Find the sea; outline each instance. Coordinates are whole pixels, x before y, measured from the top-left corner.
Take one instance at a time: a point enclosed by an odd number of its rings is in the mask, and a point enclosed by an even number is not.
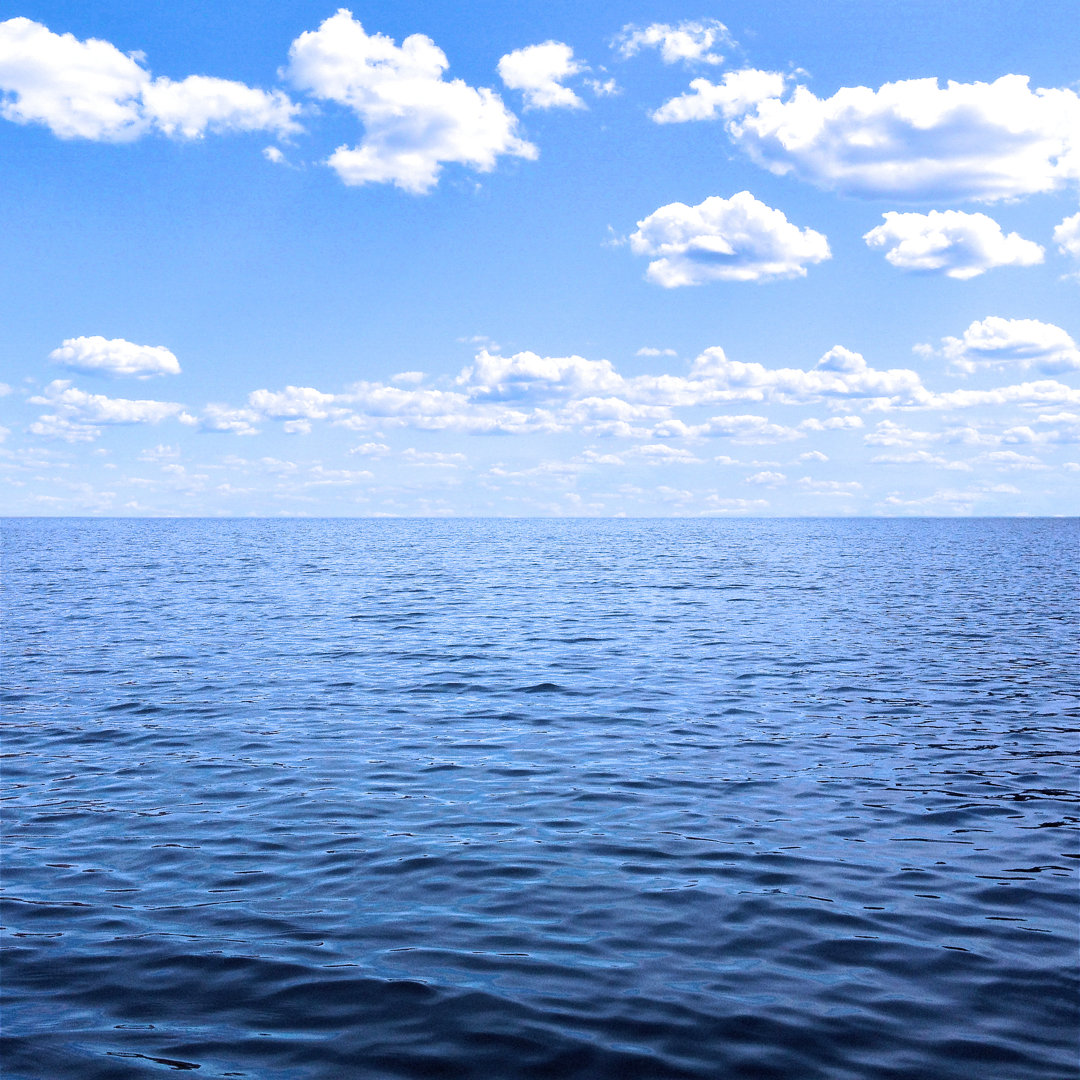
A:
[[[192,1071],[205,1078],[552,1080],[1069,1080],[1080,1068],[1078,689],[1079,526],[1076,519],[274,520],[8,519],[3,525],[2,1074],[5,1080],[132,1080]]]

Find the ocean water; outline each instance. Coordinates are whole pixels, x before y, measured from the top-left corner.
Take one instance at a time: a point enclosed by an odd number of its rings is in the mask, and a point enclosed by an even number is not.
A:
[[[1078,1072],[1077,522],[1072,520],[282,521],[25,520],[7,520],[3,532],[3,1078],[143,1078],[190,1070],[209,1078],[782,1078],[786,1080],[1065,1080]]]

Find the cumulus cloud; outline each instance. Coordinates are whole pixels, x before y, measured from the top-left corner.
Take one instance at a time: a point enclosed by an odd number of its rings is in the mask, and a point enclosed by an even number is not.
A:
[[[608,360],[591,361],[579,356],[561,357],[542,357],[530,351],[519,352],[509,357],[491,353],[484,349],[478,353],[472,365],[464,369],[457,381],[458,385],[469,387],[471,396],[501,401],[573,396],[588,396],[620,389],[624,382]]]
[[[310,387],[298,387],[290,385],[277,392],[261,389],[251,392],[247,401],[252,410],[267,418],[292,420],[301,419],[323,419],[344,413],[340,408],[334,409],[335,395],[322,392]]]
[[[1062,254],[1080,262],[1080,212],[1064,219],[1055,229],[1053,235],[1054,242],[1058,245],[1058,250]]]
[[[1071,336],[1061,327],[1032,319],[1009,319],[991,316],[971,323],[961,338],[944,337],[942,352],[954,373],[969,374],[985,368],[1015,367],[1024,370],[1032,369],[1045,374],[1056,374],[1080,369],[1080,351]]]
[[[181,404],[151,400],[137,400],[109,397],[99,394],[90,394],[75,387],[67,380],[53,380],[42,393],[29,398],[30,403],[50,407],[54,412],[42,416],[29,430],[34,434],[63,438],[69,441],[89,441],[101,434],[99,425],[155,424],[172,417],[190,421]]]
[[[101,336],[83,336],[66,340],[49,354],[49,360],[61,366],[77,372],[114,376],[132,376],[143,379],[156,375],[179,374],[181,370],[176,357],[167,347],[140,345],[121,339],[107,339]]]
[[[301,130],[297,118],[301,109],[282,92],[258,90],[239,82],[195,75],[176,82],[164,77],[154,78],[140,62],[139,54],[125,54],[109,42],[92,38],[82,41],[69,33],[57,34],[28,18],[18,17],[0,23],[0,115],[16,123],[45,125],[59,137],[114,142],[130,141],[153,131],[184,138],[199,138],[208,132],[269,131],[284,136]]]
[[[778,175],[793,174],[822,188],[869,198],[1001,200],[1055,190],[1080,178],[1080,95],[1068,88],[1031,88],[1027,76],[1008,74],[991,83],[948,81],[943,88],[936,77],[884,83],[878,90],[863,86],[843,87],[829,98],[820,98],[805,86],[798,86],[785,101],[779,92],[740,103],[727,82],[715,87],[702,81],[689,96],[665,104],[653,117],[663,122],[724,118],[729,136],[760,164]]]
[[[637,231],[629,237],[632,252],[652,258],[646,273],[649,279],[667,288],[717,281],[765,281],[805,276],[806,265],[830,258],[827,237],[809,228],[802,229],[788,221],[783,212],[768,206],[744,190],[728,199],[714,196],[693,207],[678,202],[662,207],[638,223]]]
[[[734,44],[725,25],[717,19],[685,20],[675,25],[654,23],[642,28],[629,23],[613,40],[612,45],[623,58],[630,58],[646,48],[659,50],[662,61],[667,64],[679,63],[719,65],[725,57],[715,50],[717,46],[726,46]]]
[[[921,213],[886,212],[883,223],[868,232],[863,237],[869,247],[884,251],[887,261],[900,269],[943,274],[951,278],[965,280],[978,276],[990,269],[1003,266],[1030,266],[1043,262],[1044,248],[1014,232],[1005,235],[998,223],[987,215],[950,210]]]
[[[364,138],[358,147],[339,146],[328,162],[346,184],[391,183],[411,193],[429,192],[438,181],[445,163],[458,163],[482,172],[493,170],[501,154],[535,159],[537,149],[517,135],[518,120],[491,89],[470,87],[462,79],[445,80],[448,59],[430,38],[418,33],[405,38],[400,46],[383,33],[368,34],[348,10],[342,9],[324,21],[317,30],[303,33],[292,43],[288,71],[293,84],[317,97],[349,107],[365,125]]]
[[[585,104],[573,90],[564,85],[564,81],[584,70],[585,64],[575,60],[571,46],[555,41],[547,42],[516,50],[500,58],[497,69],[501,79],[508,88],[524,92],[526,108],[539,109],[562,108],[584,108]]]
[[[764,400],[768,399],[791,403],[828,399],[875,399],[897,404],[914,404],[924,402],[930,397],[917,373],[908,369],[879,370],[872,368],[861,354],[836,346],[821,357],[813,369],[783,368],[768,368],[758,363],[747,363],[730,360],[720,347],[706,349],[695,361],[691,373],[717,387],[742,393],[751,399]],[[841,426],[848,426],[846,418],[838,417]],[[824,427],[829,421],[819,423]]]
[[[745,69],[727,72],[718,84],[703,78],[691,80],[690,91],[666,102],[650,114],[654,122],[662,124],[714,119],[718,116],[727,120],[746,114],[763,102],[781,97],[785,87],[785,77],[779,73],[755,69]]]
[[[234,408],[221,404],[211,403],[204,408],[198,422],[200,429],[209,432],[216,432],[247,436],[253,436],[259,434],[259,429],[256,425],[261,418],[255,410],[243,408]]]

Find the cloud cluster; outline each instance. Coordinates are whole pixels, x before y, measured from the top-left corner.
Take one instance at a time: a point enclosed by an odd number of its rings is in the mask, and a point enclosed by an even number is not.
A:
[[[208,132],[269,131],[283,137],[301,130],[297,118],[301,109],[282,92],[255,89],[238,82],[195,75],[179,81],[153,77],[134,55],[126,55],[109,42],[92,38],[82,42],[69,33],[57,34],[29,18],[18,17],[0,23],[0,115],[17,123],[46,125],[59,137],[114,142],[130,141],[155,130],[174,137],[199,138]]]
[[[471,87],[461,79],[445,80],[448,59],[430,38],[418,33],[408,36],[399,47],[391,37],[378,33],[368,34],[348,10],[342,9],[322,23],[317,30],[303,33],[291,45],[288,74],[295,86],[322,100],[335,102],[351,109],[364,125],[364,138],[357,147],[340,146],[327,162],[346,184],[391,183],[411,193],[425,193],[435,186],[446,163],[460,163],[482,172],[492,170],[501,154],[535,159],[537,148],[517,135],[518,120],[491,89]]]
[[[1061,327],[1032,319],[1009,319],[993,316],[972,322],[960,338],[944,337],[942,351],[952,371],[962,374],[971,374],[981,369],[1011,367],[1026,370],[1033,369],[1044,374],[1059,374],[1080,369],[1080,351],[1071,336]]]
[[[723,62],[725,56],[715,51],[715,47],[734,44],[725,25],[717,19],[685,20],[675,25],[654,23],[642,28],[629,23],[613,40],[612,45],[623,58],[630,58],[646,48],[658,50],[663,62],[667,64],[677,63],[718,65]]]
[[[121,339],[107,339],[101,336],[82,336],[66,340],[49,354],[49,359],[60,366],[82,373],[115,376],[132,376],[143,379],[156,375],[180,375],[180,365],[175,355],[167,347],[140,345]]]
[[[573,58],[573,49],[568,45],[554,41],[547,42],[516,50],[501,57],[497,66],[499,76],[508,88],[521,91],[524,95],[526,108],[537,109],[566,108],[575,109],[584,108],[585,104],[575,92],[564,84],[565,80],[585,71],[585,65]]]
[[[53,409],[28,429],[35,434],[77,441],[97,438],[101,425],[155,423],[171,418],[206,431],[252,436],[266,423],[279,422],[286,433],[306,434],[320,421],[360,432],[387,427],[480,434],[578,433],[587,435],[656,440],[726,438],[742,444],[783,442],[817,432],[862,428],[861,412],[900,409],[943,410],[1012,406],[1060,410],[1080,407],[1080,391],[1051,378],[986,389],[931,390],[911,368],[875,369],[861,354],[836,345],[808,369],[731,360],[719,346],[702,351],[683,375],[669,373],[624,375],[607,359],[545,356],[526,350],[509,355],[483,348],[455,379],[428,380],[418,372],[404,385],[372,381],[355,383],[337,394],[303,386],[253,390],[241,406],[211,402],[195,416],[178,403],[114,398],[82,391],[59,379],[29,401]],[[1047,375],[1080,369],[1080,353],[1069,334],[1050,323],[992,317],[970,325],[961,338],[944,338],[941,353],[958,373],[1010,366]],[[96,370],[93,357],[101,357],[126,374],[148,373],[138,345],[87,338],[64,343],[92,359],[84,370]],[[754,413],[720,413],[709,416],[700,411],[748,404],[788,406],[827,405],[831,415],[807,417],[791,426]],[[877,445],[912,445],[913,436],[899,437],[900,427],[878,428]],[[1048,441],[1050,437],[1024,425],[1012,429],[1012,441]],[[1054,414],[1068,429],[1073,413]],[[362,453],[385,446],[372,441]]]
[[[283,391],[258,390],[249,395],[246,412],[223,418],[242,426],[263,419],[326,420],[356,431],[389,426],[479,434],[579,433],[643,439],[726,438],[739,443],[771,443],[803,438],[810,432],[861,429],[864,420],[852,410],[916,409],[958,410],[982,406],[1060,407],[1080,405],[1080,392],[1052,379],[981,390],[931,391],[913,369],[875,369],[859,354],[838,345],[824,354],[811,368],[775,367],[730,360],[719,346],[707,349],[694,360],[687,375],[623,375],[608,361],[579,357],[547,357],[528,351],[505,356],[483,350],[461,372],[450,390],[429,384],[406,388],[375,382],[356,383],[341,394],[325,394],[313,388],[288,387]],[[838,411],[823,418],[811,416],[790,427],[757,414],[731,413],[684,420],[675,410],[716,408],[740,403],[804,406],[824,403]],[[901,429],[896,425],[878,430],[878,445],[910,445],[910,440],[887,434]]]
[[[843,87],[826,99],[801,85],[786,100],[756,72],[762,95],[757,101],[749,94],[738,100],[727,77],[719,86],[698,79],[691,93],[663,105],[653,116],[663,122],[724,117],[730,137],[760,164],[778,175],[793,174],[819,187],[861,197],[994,201],[1056,190],[1080,179],[1080,94],[1065,88],[1030,88],[1028,77],[1010,73],[990,83],[948,81],[943,88],[936,78],[904,80],[872,87]]]
[[[929,273],[941,273],[951,278],[965,280],[978,276],[993,268],[1007,266],[1029,266],[1042,263],[1045,249],[1013,232],[1005,236],[998,222],[984,214],[949,210],[920,213],[887,212],[883,215],[884,223],[866,233],[863,238],[869,247],[884,251],[887,262],[901,269]]]
[[[807,264],[829,259],[830,253],[825,236],[809,228],[801,229],[787,220],[782,211],[769,207],[744,190],[728,199],[714,196],[693,207],[678,202],[662,207],[638,223],[637,231],[629,237],[633,253],[650,257],[647,278],[667,288],[717,281],[765,281],[805,276]]]

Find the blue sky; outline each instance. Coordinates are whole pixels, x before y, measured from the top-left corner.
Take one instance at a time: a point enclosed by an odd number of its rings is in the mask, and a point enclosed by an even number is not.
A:
[[[736,2],[718,5],[355,3],[350,10],[301,3],[27,3],[0,23],[0,159],[6,195],[0,213],[5,511],[15,514],[204,515],[825,515],[1077,513],[1080,470],[1080,5],[1070,2]]]

